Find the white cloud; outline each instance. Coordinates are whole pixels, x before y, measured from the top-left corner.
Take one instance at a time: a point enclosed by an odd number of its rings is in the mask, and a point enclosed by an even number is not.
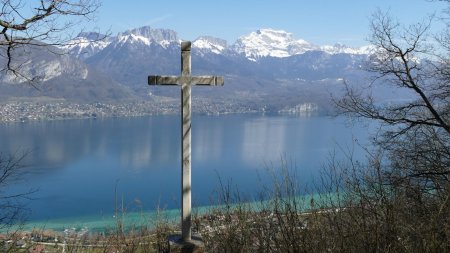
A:
[[[149,26],[159,23],[163,22],[163,21],[168,19],[172,17],[174,15],[170,14],[165,14],[165,15],[158,17],[153,18],[145,22],[145,25],[149,25]]]

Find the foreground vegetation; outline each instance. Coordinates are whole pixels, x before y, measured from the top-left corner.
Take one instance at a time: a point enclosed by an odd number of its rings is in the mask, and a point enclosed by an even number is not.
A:
[[[299,185],[292,166],[284,161],[279,168],[274,168],[275,173],[272,187],[261,190],[261,200],[256,202],[248,202],[239,191],[229,183],[222,183],[215,196],[215,205],[205,213],[193,215],[194,232],[201,235],[206,245],[206,252],[450,252],[450,228],[448,199],[440,199],[436,192],[416,192],[368,180],[379,179],[378,164],[370,164],[368,168],[357,162],[343,163],[330,158],[328,166],[324,169],[320,184],[324,193],[299,197],[300,192],[304,192],[304,188]],[[8,252],[165,252],[167,248],[167,236],[178,232],[179,228],[161,215],[153,221],[152,227],[137,227],[125,228],[122,219],[118,218],[115,226],[103,234],[73,233],[60,234],[43,231],[34,231],[30,234],[16,233],[2,241],[1,249]]]

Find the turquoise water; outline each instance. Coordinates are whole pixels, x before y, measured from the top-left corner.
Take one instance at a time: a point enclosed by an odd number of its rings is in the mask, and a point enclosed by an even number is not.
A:
[[[153,219],[156,209],[171,210],[167,215],[177,217],[180,200],[180,116],[154,116],[149,117],[17,123],[0,125],[1,153],[7,154],[25,150],[31,151],[26,160],[27,176],[8,188],[8,192],[20,192],[29,189],[38,189],[31,200],[26,202],[29,211],[28,220],[33,224],[45,225],[45,227],[68,227],[76,224],[98,229],[115,221],[114,213],[115,207],[125,208],[128,219]],[[192,131],[192,197],[194,206],[207,206],[212,203],[220,181],[238,188],[248,200],[256,199],[262,189],[272,184],[272,173],[277,174],[281,159],[285,159],[300,182],[309,187],[332,152],[344,149],[355,149],[356,156],[362,156],[353,142],[356,138],[360,144],[366,142],[369,128],[365,126],[353,126],[346,123],[344,119],[318,116],[301,117],[250,115],[230,115],[226,116],[194,116]]]
[[[118,222],[122,223],[125,229],[130,229],[133,227],[139,227],[144,226],[151,229],[156,226],[158,222],[162,222],[177,223],[181,213],[176,209],[171,210],[141,212],[136,212],[120,214],[116,217],[115,215],[107,216],[93,216],[73,217],[45,220],[41,220],[29,221],[21,225],[20,229],[23,230],[30,231],[34,229],[39,229],[59,231],[63,231],[66,229],[70,229],[74,231],[79,231],[83,229],[86,229],[91,232],[107,232],[116,230]],[[203,208],[198,210],[204,214],[207,209]],[[18,227],[17,226],[12,228],[13,230]]]
[[[169,210],[156,210],[144,212],[120,213],[107,217],[103,216],[96,216],[74,217],[59,219],[55,219],[44,221],[35,221],[24,223],[21,227],[15,226],[13,230],[19,228],[26,231],[31,231],[35,229],[40,229],[58,231],[63,231],[67,229],[77,232],[77,231],[102,232],[104,233],[117,232],[119,221],[124,230],[129,230],[144,227],[151,229],[155,228],[159,223],[175,225],[179,223],[181,213],[179,209],[173,209]],[[227,205],[222,204],[198,207],[193,207],[192,212],[193,218],[214,213],[217,211],[234,210],[239,207],[254,211],[267,210],[273,210],[273,203],[271,199],[248,202],[230,203]],[[334,200],[333,194],[328,193],[324,194],[306,194],[295,198],[296,205],[299,211],[309,212],[311,209],[310,203],[313,198],[316,204],[314,208],[324,208],[329,207],[319,203],[323,200],[328,203],[330,197]],[[284,198],[284,204],[293,200]]]

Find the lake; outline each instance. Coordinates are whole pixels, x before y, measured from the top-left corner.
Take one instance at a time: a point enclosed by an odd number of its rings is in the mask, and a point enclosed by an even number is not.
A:
[[[46,221],[85,217],[112,217],[117,202],[129,212],[150,211],[157,208],[170,209],[178,208],[180,201],[180,116],[150,116],[141,117],[35,122],[0,124],[0,150],[4,155],[26,150],[30,151],[25,161],[28,173],[25,178],[8,188],[9,192],[18,192],[33,188],[38,190],[26,204],[31,212],[28,218],[32,221]],[[210,116],[194,115],[192,126],[192,196],[193,206],[209,205],[220,180],[229,182],[250,198],[256,197],[263,187],[271,184],[270,171],[277,173],[282,159],[286,159],[301,182],[310,185],[332,152],[354,147],[353,138],[362,143],[367,142],[368,133],[367,126],[349,125],[345,119],[320,116],[271,116],[242,114],[240,115]]]

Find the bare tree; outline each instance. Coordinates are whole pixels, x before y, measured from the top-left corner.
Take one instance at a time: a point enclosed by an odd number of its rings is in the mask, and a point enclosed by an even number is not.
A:
[[[387,84],[395,88],[407,90],[412,98],[406,102],[391,102],[385,105],[379,102],[371,95],[347,84],[345,96],[335,102],[341,113],[356,117],[379,121],[383,126],[381,135],[376,138],[376,144],[383,148],[390,151],[391,160],[397,166],[402,165],[409,168],[407,174],[402,176],[418,177],[431,175],[436,176],[445,181],[450,182],[450,60],[447,48],[450,44],[449,23],[445,23],[447,29],[439,35],[432,34],[430,28],[434,17],[407,27],[403,27],[386,13],[379,11],[373,15],[371,26],[371,34],[370,41],[377,49],[376,53],[372,56],[368,65],[368,71],[374,73],[375,77],[371,84],[372,86],[381,83]]]
[[[448,38],[449,34],[443,34],[440,40],[434,40],[430,33],[431,18],[425,22],[419,23],[406,28],[402,27],[387,14],[379,11],[373,15],[371,27],[372,35],[370,41],[377,49],[368,66],[368,71],[375,73],[376,77],[372,84],[383,82],[399,88],[410,90],[416,100],[396,104],[379,106],[373,97],[369,94],[364,95],[348,85],[346,95],[336,103],[343,113],[359,117],[378,120],[386,124],[399,127],[392,133],[394,137],[420,126],[431,126],[439,128],[450,134],[449,109],[448,104],[450,96],[449,72],[450,62],[445,48],[450,42]]]
[[[345,84],[345,95],[335,101],[340,113],[354,117],[378,121],[381,129],[374,138],[374,149],[369,152],[372,156],[367,165],[360,168],[351,167],[347,173],[344,169],[344,191],[355,196],[345,200],[345,206],[351,207],[345,214],[350,215],[347,220],[338,220],[343,224],[349,224],[348,231],[371,232],[365,234],[369,247],[376,247],[376,251],[415,252],[449,251],[450,223],[448,214],[450,209],[450,43],[450,11],[446,10],[410,26],[403,26],[387,13],[379,11],[372,16],[370,42],[377,48],[367,64],[367,70],[374,75],[369,86],[383,85],[408,92],[409,99],[385,102],[378,100],[370,93],[370,89],[358,89],[357,85]],[[437,22],[445,26],[439,34],[432,33],[432,27]],[[450,1],[445,0],[446,4],[450,7]]]
[[[23,179],[26,173],[26,169],[22,163],[27,155],[27,152],[21,154],[17,153],[13,155],[6,156],[0,153],[0,229],[3,229],[21,222],[25,217],[25,205],[22,200],[29,200],[36,189],[30,189],[26,191],[15,192],[10,190],[9,187],[13,184],[17,183]]]
[[[93,15],[100,6],[98,0],[35,0],[31,1],[27,0],[0,0],[0,58],[4,58],[5,62],[2,67],[2,71],[13,74],[29,80],[34,77],[24,76],[20,71],[20,67],[24,60],[16,61],[20,54],[14,51],[24,50],[24,46],[47,47],[50,45],[62,45],[67,43],[72,37],[68,30],[78,24],[78,18],[89,20],[93,19]]]

